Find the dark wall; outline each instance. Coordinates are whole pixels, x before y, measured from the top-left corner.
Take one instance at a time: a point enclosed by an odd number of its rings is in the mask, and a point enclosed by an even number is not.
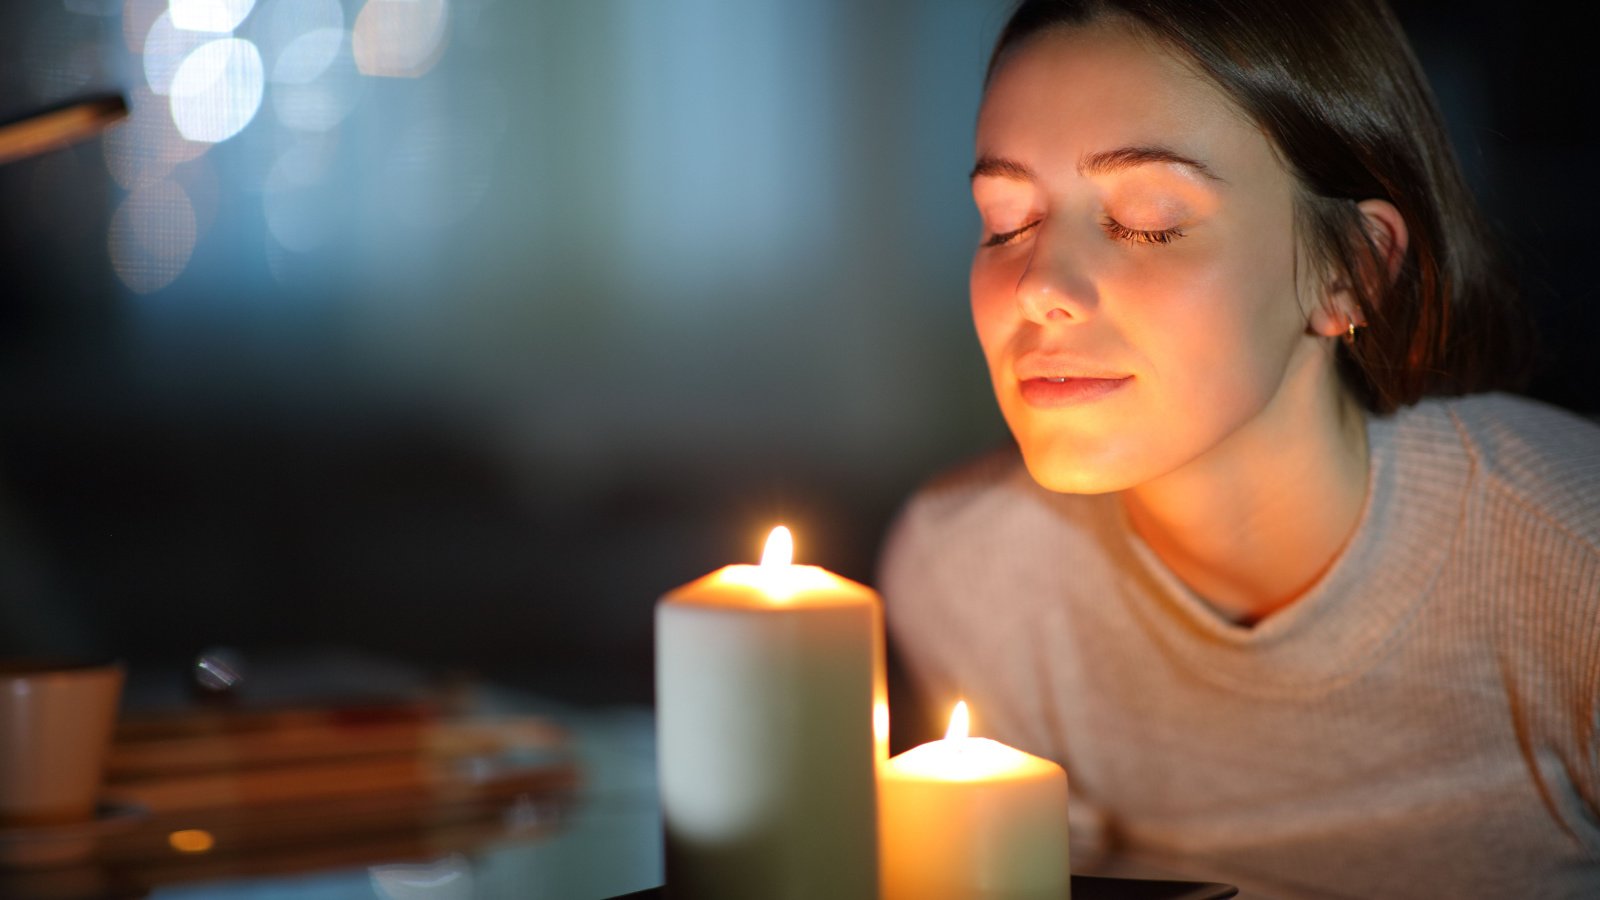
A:
[[[1575,7],[1547,4],[1405,2],[1395,4],[1443,108],[1465,173],[1502,237],[1527,303],[1536,320],[1542,348],[1530,395],[1590,414],[1600,409],[1600,368],[1589,349],[1600,334],[1600,302],[1588,261],[1593,253],[1584,221],[1600,194],[1600,174],[1592,164],[1600,150],[1600,126],[1588,111],[1588,97],[1600,80],[1583,40],[1585,16]]]

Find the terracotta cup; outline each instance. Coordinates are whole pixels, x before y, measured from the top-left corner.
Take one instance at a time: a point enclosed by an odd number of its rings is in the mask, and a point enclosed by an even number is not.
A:
[[[91,820],[95,815],[124,677],[120,664],[112,662],[78,663],[58,661],[0,660],[0,827],[41,826]]]

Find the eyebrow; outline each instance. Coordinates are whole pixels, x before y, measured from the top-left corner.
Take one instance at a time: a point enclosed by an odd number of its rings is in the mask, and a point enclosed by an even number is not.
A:
[[[1077,171],[1082,175],[1107,175],[1144,165],[1161,164],[1174,164],[1188,168],[1209,179],[1221,182],[1225,180],[1209,169],[1204,163],[1166,148],[1157,146],[1129,146],[1089,154],[1078,160]],[[1005,158],[984,156],[978,160],[970,175],[973,180],[981,176],[998,177],[1016,181],[1034,181],[1034,172],[1024,164]]]
[[[1036,180],[1033,171],[1019,162],[1002,158],[985,156],[979,159],[970,173],[970,178],[975,179],[982,176],[1002,178],[1017,181],[1031,181]]]
[[[1223,181],[1203,163],[1164,147],[1156,146],[1141,146],[1137,147],[1125,147],[1090,154],[1080,159],[1077,169],[1080,174],[1099,175],[1110,174],[1143,165],[1156,164],[1174,164],[1190,168],[1202,176],[1219,181]]]

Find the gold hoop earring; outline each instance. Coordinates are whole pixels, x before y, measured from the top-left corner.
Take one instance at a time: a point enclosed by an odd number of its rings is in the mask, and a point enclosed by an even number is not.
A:
[[[1347,332],[1343,337],[1344,343],[1348,346],[1353,346],[1357,337],[1358,328],[1363,327],[1353,318],[1347,320]]]

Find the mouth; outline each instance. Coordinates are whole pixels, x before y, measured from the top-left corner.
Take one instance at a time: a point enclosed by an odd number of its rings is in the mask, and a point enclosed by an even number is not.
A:
[[[1037,408],[1057,408],[1085,404],[1100,400],[1121,389],[1132,381],[1132,375],[1105,377],[1043,376],[1020,379],[1019,388],[1022,398],[1029,406]]]

